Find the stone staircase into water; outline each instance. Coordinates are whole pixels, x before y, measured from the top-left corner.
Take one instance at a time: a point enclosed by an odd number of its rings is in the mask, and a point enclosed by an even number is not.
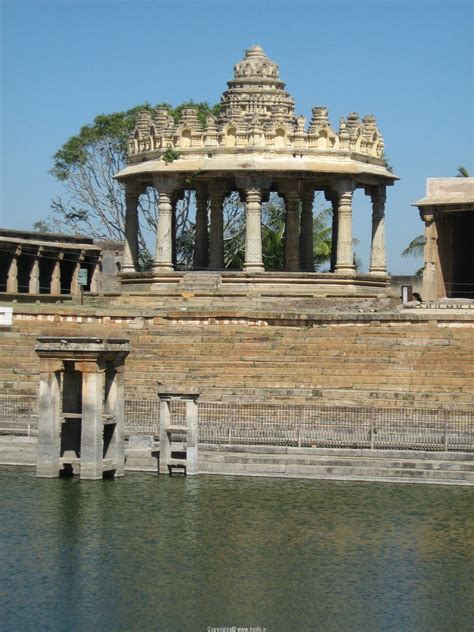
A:
[[[474,485],[474,453],[424,452],[417,451],[311,448],[291,448],[267,446],[207,446],[202,447],[200,451],[200,472],[209,474],[267,476],[308,478],[338,480],[443,484],[456,485]]]
[[[325,448],[299,448],[268,446],[200,444],[199,449],[198,473],[205,474],[325,479],[330,480],[457,485],[474,485],[474,453],[442,452],[428,452],[405,450],[384,450]],[[36,459],[36,437],[0,437],[0,465],[13,465],[34,466]],[[157,474],[158,468],[159,443],[152,447],[126,446],[126,471],[147,471]],[[176,464],[182,466],[182,461],[177,459]]]

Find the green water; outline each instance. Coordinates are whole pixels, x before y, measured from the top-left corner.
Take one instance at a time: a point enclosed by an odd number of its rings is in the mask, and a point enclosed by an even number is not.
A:
[[[340,632],[403,631],[455,632],[474,631],[474,489],[412,485],[326,482],[259,478],[208,477],[186,478],[133,474],[116,481],[81,482],[76,479],[36,480],[31,470],[0,468],[0,631],[106,631],[125,630],[204,631],[219,627],[266,627],[267,632],[316,630]]]

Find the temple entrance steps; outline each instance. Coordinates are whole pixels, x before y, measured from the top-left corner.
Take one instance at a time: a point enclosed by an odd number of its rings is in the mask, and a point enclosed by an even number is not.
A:
[[[294,477],[336,480],[405,483],[418,483],[456,485],[474,485],[474,453],[423,452],[417,451],[320,448],[292,448],[263,446],[211,445],[201,445],[200,472],[209,474]]]
[[[217,310],[240,310],[244,309],[291,312],[323,312],[334,311],[343,312],[347,311],[358,312],[362,311],[373,312],[395,308],[400,302],[398,297],[389,298],[383,294],[371,290],[356,294],[350,293],[338,293],[327,289],[317,292],[310,291],[296,287],[290,292],[282,293],[276,288],[266,288],[260,291],[247,291],[232,289],[221,291],[183,288],[179,290],[170,289],[151,292],[127,292],[120,294],[114,293],[86,296],[86,304],[90,307],[119,307],[123,309],[161,309],[172,310],[189,309],[212,312]]]
[[[121,295],[132,294],[169,294],[187,291],[212,295],[230,295],[238,293],[253,295],[268,292],[288,297],[303,293],[316,296],[330,294],[340,296],[372,295],[385,294],[389,291],[390,277],[383,273],[379,274],[314,272],[280,271],[249,272],[225,269],[225,270],[176,271],[159,275],[143,272],[122,274],[120,280]]]

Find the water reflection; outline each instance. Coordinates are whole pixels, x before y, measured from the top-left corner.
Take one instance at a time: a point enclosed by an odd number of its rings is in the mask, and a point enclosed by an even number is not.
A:
[[[470,631],[474,617],[474,533],[473,488],[386,485],[255,478],[200,477],[184,479],[131,474],[118,481],[81,482],[77,479],[35,480],[31,471],[4,469],[0,471],[2,502],[0,529],[0,580],[3,618],[0,627],[7,630],[207,630],[208,626],[266,626],[268,632],[309,630],[334,631]]]

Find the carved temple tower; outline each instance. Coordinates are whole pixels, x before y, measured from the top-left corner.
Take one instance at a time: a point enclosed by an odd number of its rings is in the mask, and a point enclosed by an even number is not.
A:
[[[258,287],[269,282],[276,283],[283,292],[294,283],[315,288],[320,286],[352,292],[369,288],[386,288],[388,281],[385,253],[384,226],[386,188],[398,178],[386,168],[383,155],[384,143],[373,115],[367,115],[361,120],[355,112],[340,120],[337,133],[330,124],[327,107],[314,107],[308,126],[304,117],[295,115],[294,103],[279,75],[279,66],[268,58],[260,46],[252,46],[234,69],[234,76],[222,96],[219,116],[208,116],[205,125],[199,120],[197,108],[185,108],[177,124],[164,106],[141,112],[129,141],[127,166],[116,176],[126,187],[126,241],[122,280],[124,286],[147,282],[151,288],[179,283],[184,275],[176,267],[173,255],[176,205],[185,190],[195,190],[195,224],[194,267],[196,271],[214,271],[222,282]],[[272,191],[281,195],[285,204],[285,264],[283,271],[268,271],[264,268],[262,252],[262,206]],[[223,207],[227,196],[236,190],[245,208],[245,254],[242,272],[225,271]],[[147,187],[154,187],[159,193],[156,246],[152,272],[145,273],[138,271],[138,199]],[[352,216],[352,196],[359,187],[371,198],[372,232],[369,273],[364,275],[356,273],[353,255]],[[315,273],[313,249],[313,199],[316,191],[323,191],[333,210],[331,270],[327,273]]]

